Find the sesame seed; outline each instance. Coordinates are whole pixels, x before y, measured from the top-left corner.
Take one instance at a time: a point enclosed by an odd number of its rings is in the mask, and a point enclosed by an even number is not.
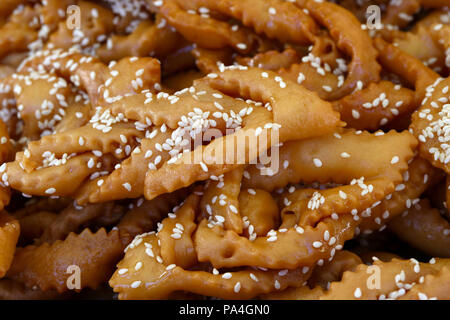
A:
[[[391,164],[395,164],[399,162],[399,157],[398,156],[394,156],[391,160]]]
[[[249,273],[251,274],[249,275],[252,280],[256,282],[260,281],[259,280],[253,273]]]
[[[281,287],[281,286],[278,280],[275,280],[274,285],[275,289],[279,290]]]
[[[118,271],[119,276],[120,275],[122,275],[128,272],[128,269],[124,268],[120,269]]]
[[[323,165],[321,160],[317,158],[314,158],[313,161],[315,166],[318,167],[322,167],[322,165]]]
[[[202,169],[204,172],[208,172],[208,168],[204,162],[200,162],[200,165]]]
[[[56,192],[56,189],[54,188],[49,188],[44,192],[47,194],[52,194]]]
[[[312,245],[313,245],[314,248],[318,248],[322,247],[323,243],[322,245],[322,242],[318,241],[314,241]]]

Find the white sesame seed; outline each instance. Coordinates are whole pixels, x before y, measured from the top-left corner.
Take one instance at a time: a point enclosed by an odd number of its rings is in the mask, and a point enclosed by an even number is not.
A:
[[[120,275],[122,275],[128,272],[128,269],[124,268],[120,269],[118,271],[119,276]]]
[[[249,275],[251,279],[255,281],[256,282],[260,281],[259,280],[253,273],[249,273],[251,274]]]
[[[231,279],[232,278],[232,274],[228,272],[226,274],[225,272],[222,276],[223,279]]]
[[[322,167],[322,165],[323,165],[321,160],[317,158],[314,158],[313,161],[315,166],[318,167]]]
[[[204,172],[208,172],[208,168],[204,162],[200,162],[200,165],[202,169]]]
[[[399,162],[399,157],[398,156],[394,156],[391,160],[391,164],[395,164]]]
[[[47,194],[52,194],[56,192],[56,189],[54,188],[49,188],[44,192]]]
[[[274,285],[275,289],[279,290],[281,287],[281,286],[278,280],[275,280]]]
[[[319,248],[323,245],[322,242],[318,241],[314,241],[312,245],[313,245],[314,248]]]

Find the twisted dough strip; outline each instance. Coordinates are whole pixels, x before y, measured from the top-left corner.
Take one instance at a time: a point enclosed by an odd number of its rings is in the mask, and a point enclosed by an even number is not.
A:
[[[414,138],[407,132],[400,134],[392,132],[379,137],[365,133],[357,134],[348,131],[338,138],[332,136],[288,143],[281,148],[280,162],[284,163],[287,159],[288,166],[273,176],[257,176],[256,167],[249,167],[250,181],[244,180],[243,188],[262,188],[270,191],[276,188],[301,181],[310,182],[325,182],[348,183],[352,178],[363,176],[369,179],[363,182],[373,185],[373,192],[361,192],[362,187],[358,184],[318,192],[324,200],[316,207],[312,200],[317,193],[312,192],[305,198],[288,205],[283,212],[294,212],[303,214],[294,221],[288,219],[288,214],[283,215],[284,222],[281,227],[285,232],[276,233],[275,242],[270,242],[274,237],[258,237],[252,242],[230,230],[224,230],[219,226],[209,226],[205,220],[200,223],[194,237],[199,261],[209,261],[216,267],[230,267],[246,265],[264,266],[270,268],[294,268],[300,265],[311,267],[318,259],[328,259],[331,251],[351,237],[359,219],[357,213],[381,200],[394,189],[394,185],[402,180],[400,172],[407,169],[406,161],[412,157],[412,150],[416,144]],[[367,143],[375,153],[369,155],[365,152],[356,152],[350,150],[361,150],[362,143]],[[314,159],[327,159],[336,165],[332,167],[324,163],[318,168]],[[350,159],[342,158],[343,152],[350,152]],[[356,217],[348,215],[355,207]],[[406,147],[401,152],[397,147],[401,145]],[[338,213],[336,221],[333,217],[333,213]],[[326,157],[319,155],[326,152]],[[392,148],[388,153],[387,146]],[[299,222],[300,229],[296,228]],[[327,240],[322,242],[324,236]],[[328,242],[332,237],[334,241]],[[378,161],[374,161],[375,156]],[[360,172],[356,171],[360,167]]]
[[[187,40],[198,44],[202,47],[210,49],[220,49],[227,46],[230,46],[236,49],[243,48],[244,53],[254,46],[252,37],[248,29],[238,28],[235,32],[228,23],[212,19],[208,16],[203,17],[196,14],[191,14],[184,10],[177,0],[167,0],[160,9],[160,14],[168,21],[170,25],[175,27],[178,32]]]
[[[419,140],[419,151],[422,157],[430,161],[435,167],[440,168],[449,174],[450,170],[448,164],[450,157],[447,142],[448,141],[446,128],[446,124],[448,117],[448,110],[450,106],[449,102],[450,94],[449,92],[450,78],[444,79],[440,78],[427,88],[427,95],[423,102],[421,107],[413,114],[411,128],[414,134]]]
[[[239,199],[241,188],[241,183],[244,167],[242,166],[232,171],[224,174],[222,179],[218,181],[208,181],[201,202],[202,211],[204,216],[210,216],[213,218],[218,219],[217,215],[224,218],[224,228],[232,230],[239,234],[241,234],[243,230],[243,224],[241,215],[239,214],[240,204]],[[236,211],[234,213],[231,208]],[[216,201],[212,200],[215,197]],[[220,197],[219,201],[216,200]]]
[[[155,22],[145,20],[140,22],[134,31],[127,35],[112,35],[108,41],[108,45],[102,45],[96,52],[100,59],[107,62],[121,59],[127,56],[136,56],[140,57],[147,56],[150,52],[150,55],[159,59],[166,57],[178,49],[185,41],[172,27],[165,23],[165,21],[160,15],[156,15]]]
[[[392,131],[385,134],[381,132],[373,134],[366,132],[356,132],[352,130],[346,130],[342,133],[325,135],[320,137],[285,143],[280,150],[280,163],[284,166],[272,176],[262,175],[258,167],[252,165],[247,168],[249,178],[243,180],[243,188],[258,188],[269,191],[300,182],[309,183],[317,182],[322,183],[330,182],[339,183],[347,183],[355,178],[365,177],[365,179],[385,179],[397,183],[402,180],[400,172],[407,169],[406,162],[413,156],[412,151],[417,145],[416,139],[408,132],[399,133]],[[398,162],[391,160],[396,157],[398,157]],[[370,154],[364,150],[371,150]]]
[[[168,160],[170,156],[165,150],[157,149],[156,144],[163,145],[171,136],[172,130],[167,129],[164,133],[161,130],[155,129],[156,135],[151,139],[142,139],[141,144],[132,151],[129,157],[116,166],[114,170],[109,175],[100,177],[90,181],[77,192],[76,198],[79,203],[85,203],[87,202],[94,203],[107,201],[126,198],[136,198],[141,196],[144,192],[144,187],[145,175],[142,173],[149,170],[149,164],[154,163],[157,158],[161,158],[161,164]],[[102,183],[98,184],[101,179]]]
[[[282,139],[299,139],[311,136],[311,131],[318,135],[330,132],[340,124],[337,112],[333,111],[330,104],[319,99],[316,94],[305,89],[290,81],[285,81],[274,73],[269,71],[263,73],[260,69],[242,67],[238,68],[230,67],[219,73],[210,75],[194,83],[194,89],[188,90],[183,90],[175,95],[179,100],[172,96],[166,97],[160,95],[156,97],[142,94],[126,98],[112,104],[109,108],[113,115],[124,114],[126,118],[144,122],[148,117],[155,126],[166,124],[169,128],[176,129],[182,115],[188,114],[196,106],[205,111],[218,111],[212,104],[216,102],[221,104],[225,111],[231,109],[238,114],[243,108],[249,106],[226,95],[241,97],[245,99],[250,99],[264,104],[269,103],[272,108],[273,116],[273,122],[281,125],[280,133]],[[298,127],[298,120],[302,120],[309,125]],[[293,96],[301,96],[302,100],[293,100]],[[186,103],[186,107],[180,108],[181,101]],[[219,117],[217,121],[219,126],[221,122]],[[217,94],[222,97],[216,98]],[[259,80],[255,84],[255,79]]]
[[[305,52],[300,63],[294,63],[289,66],[281,67],[277,72],[282,76],[297,82],[309,90],[316,92],[322,100],[331,100],[330,95],[340,87],[342,86],[345,80],[344,76],[348,69],[348,67],[344,58],[339,51],[336,44],[327,31],[322,31],[319,35],[314,38],[314,43],[308,49],[308,53]]]
[[[211,49],[207,49],[196,46],[192,51],[192,54],[195,58],[195,63],[198,69],[205,74],[214,73],[219,72],[219,65],[233,65],[233,58],[235,54],[231,48],[217,49],[215,50]],[[246,64],[242,65],[251,66]]]
[[[407,17],[411,17],[419,11],[420,11],[420,2],[417,0],[403,0],[399,3],[389,3],[387,6],[386,11],[383,17],[382,16],[382,21],[383,25],[394,26],[401,28],[407,27],[409,22]]]
[[[178,210],[174,213],[175,217],[171,215],[163,220],[159,225],[157,235],[160,246],[161,257],[166,265],[174,264],[184,269],[188,269],[194,267],[197,263],[196,251],[192,239],[192,235],[197,226],[195,221],[199,208],[200,197],[194,193],[189,196]]]
[[[125,150],[126,145],[133,149],[136,145],[136,139],[142,139],[144,134],[135,128],[134,124],[128,123],[119,123],[111,125],[111,129],[106,133],[94,127],[90,124],[71,130],[42,137],[40,140],[30,142],[27,147],[28,152],[21,162],[21,166],[26,172],[31,172],[39,167],[43,166],[43,160],[46,159],[45,152],[51,152],[54,157],[58,159],[68,154],[81,154],[95,150],[99,151],[103,154],[110,154],[118,159],[122,159],[128,156],[125,152],[116,152],[119,150]]]
[[[283,68],[288,68],[292,65],[301,62],[300,58],[297,52],[293,48],[289,48],[281,52],[273,50],[268,51],[261,53],[259,53],[252,57],[238,57],[236,60],[239,64],[251,67],[256,67],[267,70],[277,71]],[[229,65],[221,59],[219,61],[223,62],[225,65]]]
[[[132,120],[139,121],[144,124],[150,123],[155,126],[160,126],[165,125],[169,128],[174,130],[181,126],[182,117],[190,118],[194,118],[196,107],[204,112],[209,112],[207,119],[213,118],[216,122],[216,127],[221,130],[225,131],[227,121],[220,117],[211,117],[211,114],[217,111],[225,113],[231,113],[231,109],[236,114],[242,111],[248,104],[226,95],[222,92],[213,89],[206,84],[197,80],[192,87],[186,88],[172,95],[160,93],[154,95],[150,93],[144,93],[127,97],[111,104],[108,108],[113,115],[117,116],[122,113],[127,119]],[[220,104],[219,108],[215,106],[215,102]],[[243,118],[247,115],[243,113]]]
[[[63,132],[82,127],[89,122],[90,118],[90,105],[82,103],[74,103],[66,109],[64,118],[62,118],[60,122],[54,127],[54,133],[59,133]]]
[[[279,79],[275,74],[267,71],[268,77],[265,77],[259,69],[253,68],[249,68],[246,70],[230,70],[220,73],[217,77],[209,78],[205,78],[208,84],[214,88],[230,94],[248,98],[265,103],[269,102],[273,110],[273,121],[281,125],[280,132],[280,136],[281,142],[289,140],[300,139],[311,137],[311,131],[318,135],[330,132],[329,126],[335,127],[340,126],[338,114],[330,110],[330,104],[319,99],[316,94],[305,89],[288,80]],[[304,123],[315,122],[315,125],[309,124],[308,128],[305,126],[298,127],[298,123],[303,121]],[[293,99],[295,96],[303,98],[300,100]],[[258,79],[257,84],[253,79]]]
[[[324,289],[328,289],[330,283],[341,280],[344,272],[349,271],[354,271],[358,265],[362,263],[361,258],[356,254],[346,250],[338,251],[331,261],[327,261],[323,266],[317,266],[313,271],[312,275],[308,281],[308,285],[312,287],[320,286]]]
[[[248,104],[241,102],[217,92],[200,95],[205,90],[199,91],[199,95],[191,94],[186,90],[180,95],[170,97],[182,100],[172,105],[167,97],[161,98],[158,94],[156,100],[150,105],[148,104],[142,108],[147,102],[142,100],[148,99],[148,93],[129,97],[111,105],[108,109],[119,115],[123,112],[125,116],[140,120],[148,124],[149,122],[162,127],[150,128],[145,134],[146,138],[141,140],[141,145],[132,152],[131,157],[126,160],[110,175],[104,179],[100,178],[89,183],[79,194],[77,198],[81,203],[105,201],[130,197],[138,197],[143,194],[144,177],[140,172],[150,169],[149,165],[154,163],[153,170],[165,163],[169,158],[174,156],[173,152],[178,150],[170,150],[175,143],[179,144],[177,138],[185,129],[180,127],[180,120],[186,119],[186,108],[193,109],[192,113],[187,111],[189,117],[199,117],[196,110],[201,108],[204,113],[213,113],[218,110],[214,103],[218,100],[217,96],[221,97],[220,101],[223,108],[230,106],[230,117],[248,109]],[[243,120],[252,129],[252,122],[257,122],[260,126],[271,121],[271,113],[263,107],[259,107]],[[225,116],[222,118],[213,117],[216,128],[226,132],[225,128],[230,126],[229,121],[224,121]],[[183,109],[177,106],[186,99]],[[188,138],[192,140],[197,133],[193,132]],[[100,185],[96,183],[101,179],[107,182]],[[206,101],[203,103],[193,98],[198,98]],[[177,128],[177,133],[170,129]],[[205,88],[200,85],[198,89]],[[192,131],[198,130],[194,127]],[[125,184],[129,188],[124,188]],[[255,153],[252,157],[258,155]]]
[[[393,120],[405,114],[410,114],[415,110],[417,106],[415,102],[413,91],[403,87],[399,88],[393,83],[388,81],[381,81],[378,83],[371,83],[364,89],[344,97],[341,99],[333,102],[333,107],[340,112],[342,120],[346,122],[349,127],[357,129],[368,130],[375,130],[387,124]],[[382,101],[380,97],[384,98]]]
[[[416,104],[419,105],[426,94],[426,88],[438,79],[439,75],[424,65],[421,61],[417,59],[391,44],[388,43],[380,38],[376,38],[373,42],[375,47],[379,51],[378,59],[385,69],[399,76],[415,89]]]
[[[345,241],[356,225],[355,220],[347,215],[353,207],[346,204],[336,205],[332,202],[333,206],[329,205],[324,207],[322,215],[324,220],[320,222],[320,216],[313,218],[316,210],[312,209],[309,217],[312,221],[306,221],[307,226],[303,229],[294,229],[294,223],[281,224],[285,232],[277,233],[275,243],[268,242],[269,237],[258,237],[252,242],[230,230],[224,230],[219,226],[210,226],[207,221],[202,221],[199,225],[194,237],[198,255],[199,261],[208,261],[217,267],[230,267],[246,265],[264,266],[270,268],[294,268],[300,265],[309,266],[316,261],[323,258],[328,258],[327,254],[332,250],[333,246],[325,242],[320,250],[315,250],[312,244],[321,241],[323,233],[328,233],[328,238],[335,237],[332,243],[337,245]],[[411,148],[416,144],[410,134],[406,133],[401,135],[391,132],[388,140],[393,139],[389,145],[396,147],[398,143],[391,143],[397,139],[406,140],[398,145],[410,145],[409,150],[405,148],[399,168],[387,170],[391,172],[379,173],[381,168],[391,168],[391,160],[398,150],[386,154],[386,141],[382,138],[379,143],[386,158],[373,168],[374,174],[388,177],[389,185],[380,191],[376,186],[373,199],[370,195],[369,205],[382,198],[395,187],[393,181],[401,182],[401,176],[399,172],[406,169],[406,160],[413,155]],[[336,143],[337,138],[329,139],[329,145],[317,147],[317,139],[312,139],[315,149],[324,150],[329,157]],[[361,138],[353,133],[348,133],[342,139],[344,141],[348,139],[354,143],[353,136],[357,137],[356,145],[360,148],[361,142],[367,139],[368,134],[362,134]],[[270,185],[265,175],[260,184],[249,185],[244,184],[244,188],[255,187],[271,190],[275,187]],[[355,155],[355,162],[345,163],[354,170],[355,163],[362,162],[366,174],[369,161],[364,161]],[[303,167],[299,171],[307,175],[312,171],[313,179],[320,176],[316,169]],[[344,215],[338,221],[328,218],[337,208]],[[347,171],[344,165],[335,170],[345,176]],[[286,169],[289,173],[285,175],[298,181],[294,173]],[[358,207],[359,191],[357,200],[351,201],[352,205]],[[288,184],[289,180],[282,180],[280,186]],[[297,149],[299,155],[305,153],[302,148]],[[289,148],[287,143],[281,150],[281,154],[284,155],[283,148]],[[274,175],[270,180],[280,181]],[[313,162],[312,157],[305,165]],[[290,161],[295,165],[299,162]],[[367,207],[362,204],[362,210]],[[330,174],[338,178],[339,175]],[[293,158],[298,159],[302,157],[298,156]],[[377,140],[380,137],[372,137]],[[330,178],[318,178],[325,180]],[[305,248],[304,252],[299,248]]]
[[[24,60],[18,70],[20,72],[32,72],[42,67],[46,72],[56,74],[75,86],[86,92],[92,105],[96,106],[102,97],[99,87],[106,81],[107,77],[105,70],[106,67],[96,58],[87,56],[78,52],[75,48],[67,51],[59,49],[47,50],[39,51]],[[96,76],[91,78],[91,74]]]
[[[340,70],[336,68],[337,69],[326,71],[321,67],[317,68],[311,65],[310,61],[298,64],[293,64],[287,69],[283,68],[278,71],[280,75],[284,77],[300,84],[307,89],[317,93],[321,99],[327,100],[333,100],[329,98],[338,88],[343,82],[343,75],[335,75],[333,70]],[[320,60],[320,57],[315,58]],[[342,74],[342,71],[338,72]]]
[[[450,282],[450,269],[448,266],[444,266],[438,273],[434,274],[425,275],[423,283],[415,285],[414,287],[407,292],[404,296],[400,297],[401,300],[419,300],[435,298],[448,300],[450,296],[448,285]]]
[[[244,266],[257,266],[274,269],[294,269],[301,266],[311,268],[319,260],[330,259],[330,252],[335,251],[342,246],[345,241],[353,237],[354,228],[357,224],[349,214],[336,220],[329,218],[324,219],[315,226],[298,227],[293,225],[282,228],[280,232],[273,232],[277,236],[270,235],[258,237],[253,241],[241,236],[230,230],[225,230],[219,226],[209,226],[206,220],[201,221],[194,236],[195,245],[198,253],[199,262],[209,261],[216,268]],[[323,240],[325,233],[334,239],[331,243]]]
[[[212,18],[208,15],[189,14],[182,10],[196,10],[204,7],[215,13],[221,13],[241,21],[244,26],[254,29],[256,33],[264,33],[267,37],[277,39],[283,42],[290,42],[304,45],[310,42],[317,31],[317,27],[314,21],[305,13],[297,8],[293,4],[275,0],[264,1],[260,0],[240,1],[235,0],[215,1],[194,0],[190,2],[174,0],[164,1],[164,3],[159,12],[186,38],[204,48],[217,49],[230,46],[241,52],[248,52],[253,46],[251,34],[242,27],[234,28],[229,24]],[[277,14],[273,15],[267,13],[270,8],[274,8]]]
[[[277,300],[318,300],[328,288],[331,282],[340,281],[344,272],[349,271],[354,271],[358,265],[362,263],[361,259],[355,254],[349,251],[344,250],[342,251],[338,251],[333,258],[333,260],[325,262],[322,266],[315,267],[311,276],[308,280],[308,285],[296,288],[288,288],[280,292],[276,292],[270,293],[261,297],[262,299]]]
[[[52,133],[53,129],[63,118],[66,114],[66,110],[81,103],[82,97],[69,82],[69,85],[66,80],[51,72],[47,73],[27,70],[27,72],[17,73],[3,80],[3,83],[14,88],[14,97],[18,112],[18,117],[23,121],[22,136],[26,137],[30,140],[34,140],[38,139],[42,136]]]
[[[396,299],[405,300],[418,299],[422,300],[433,299],[448,299],[450,295],[447,284],[449,280],[448,259],[440,259],[433,263],[419,263],[416,259],[402,260],[395,258],[391,262],[386,262],[376,259],[374,265],[379,268],[377,274],[380,278],[380,287],[376,289],[376,283],[373,278],[374,274],[373,268],[361,263],[357,266],[358,256],[351,260],[351,256],[346,260],[345,254],[341,262],[338,256],[336,262],[330,262],[324,269],[330,268],[335,271],[343,271],[344,273],[339,275],[335,273],[335,277],[329,285],[329,290],[325,290],[318,286],[311,288],[307,286],[296,288],[290,288],[279,293],[274,293],[263,296],[263,299],[306,300],[349,300],[360,299],[364,300],[375,299]]]
[[[218,12],[232,17],[242,22],[243,25],[253,29],[259,34],[263,33],[268,37],[272,39],[277,39],[284,43],[293,43],[303,45],[308,44],[312,39],[314,34],[318,32],[318,27],[309,15],[292,4],[277,0],[270,0],[266,1],[256,0],[245,1],[231,0],[218,1],[200,0],[192,0],[183,4],[191,9],[203,7],[207,7],[213,12]],[[270,11],[270,7],[276,9],[276,14],[266,14]]]
[[[262,271],[258,269],[248,269],[230,272],[231,278],[224,278],[222,274],[212,273],[204,271],[191,271],[185,270],[178,266],[156,261],[160,254],[160,246],[154,233],[140,235],[133,241],[126,253],[124,258],[118,265],[118,269],[114,274],[109,282],[114,291],[119,293],[119,299],[168,299],[171,293],[181,290],[203,295],[228,299],[249,299],[264,293],[272,292],[277,287],[281,290],[289,286],[296,286],[303,283],[308,277],[310,273],[302,273],[301,269],[292,270],[283,275],[279,275],[279,270]],[[139,263],[140,268],[135,267]]]
[[[343,84],[329,95],[327,99],[335,100],[349,94],[357,88],[358,80],[365,86],[369,83],[378,81],[381,68],[376,60],[377,54],[376,49],[371,45],[371,40],[368,34],[361,29],[359,21],[347,10],[333,3],[325,1],[318,2],[313,0],[296,0],[297,5],[308,10],[314,19],[327,28],[337,47],[347,55],[351,57],[351,61],[348,67],[348,74]],[[342,21],[346,21],[345,28],[342,28]]]
[[[396,30],[392,32],[389,36],[383,35],[389,42],[393,42],[397,47],[420,60],[430,68],[438,72],[442,72],[446,70],[446,61],[445,49],[449,46],[448,39],[448,19],[445,11],[434,11],[416,23],[412,29],[407,32],[403,32]]]
[[[132,209],[125,214],[117,226],[121,233],[121,237],[130,237],[129,241],[131,241],[135,236],[155,229],[157,222],[161,221],[163,217],[175,207],[181,203],[186,197],[188,193],[189,189],[182,189],[170,194],[164,194],[152,200],[147,201],[142,198],[138,200]]]
[[[357,267],[356,271],[352,272],[345,272],[341,281],[332,283],[329,290],[320,299],[327,300],[343,299],[347,300],[362,299],[368,300],[377,299],[395,299],[405,297],[408,292],[418,285],[418,289],[427,289],[429,285],[420,285],[424,283],[426,275],[438,275],[447,276],[449,263],[448,259],[435,259],[435,263],[419,263],[416,259],[406,260],[393,259],[392,261],[388,262],[375,261],[373,265],[379,268],[380,283],[380,288],[369,288],[368,284],[375,284],[369,279],[375,272],[368,270],[369,266],[362,264]],[[417,292],[416,298],[426,297],[431,298],[448,299],[450,295],[447,285],[443,285],[445,289],[441,291],[439,296],[430,296],[428,291],[412,291],[409,297]],[[428,280],[427,284],[432,281]],[[443,277],[442,280],[447,279]],[[443,273],[440,273],[442,269]]]
[[[17,248],[15,257],[7,276],[12,279],[24,283],[27,288],[36,286],[45,291],[54,289],[61,293],[68,290],[66,283],[68,277],[67,268],[72,265],[77,265],[81,270],[81,288],[88,287],[94,289],[107,280],[111,274],[113,265],[120,257],[123,249],[123,245],[119,237],[118,231],[112,231],[108,234],[103,228],[92,234],[90,230],[86,229],[79,235],[71,233],[63,242],[59,240],[51,244],[45,243],[39,246],[29,246],[22,248]]]
[[[38,38],[39,24],[33,24],[32,21],[39,17],[36,11],[29,6],[25,6],[22,11],[16,12],[9,16],[7,22],[1,26],[0,30],[1,34],[0,41],[0,59],[4,59],[7,55],[18,52],[28,51],[28,45],[30,44]]]
[[[65,269],[71,265],[78,265],[81,270],[81,288],[87,287],[94,288],[106,281],[111,274],[113,266],[121,256],[124,246],[138,234],[152,229],[156,222],[186,195],[186,190],[181,190],[177,193],[164,195],[151,201],[140,201],[133,209],[126,213],[117,226],[119,230],[108,233],[102,229],[93,234],[87,229],[79,235],[70,233],[64,241],[58,240],[51,244],[45,243],[38,246],[29,246],[19,249],[15,259],[14,266],[8,277],[25,283],[27,287],[37,286],[45,291],[54,289],[64,293],[67,289],[65,283],[68,276]],[[40,241],[45,240],[53,241],[62,237],[72,229],[84,221],[107,210],[123,212],[123,207],[113,203],[90,205],[81,212],[74,212],[72,206],[61,213],[52,224],[45,229]],[[68,221],[75,221],[75,225],[66,226]],[[75,217],[75,213],[82,215]]]
[[[20,227],[19,222],[9,215],[3,210],[0,214],[0,241],[1,245],[0,256],[0,278],[4,277],[4,276],[10,267],[13,260],[14,254],[19,236],[20,232]]]
[[[275,200],[270,193],[260,189],[248,189],[242,191],[239,195],[239,212],[244,222],[245,218],[248,222],[248,227],[246,221],[243,226],[246,227],[244,235],[248,237],[254,235],[261,236],[266,235],[269,231],[277,228],[280,223],[279,209]],[[253,226],[253,234],[251,231],[249,226]]]
[[[111,103],[123,98],[124,95],[139,93],[145,90],[154,90],[155,83],[159,83],[161,74],[160,67],[160,63],[156,59],[144,57],[139,58],[133,57],[127,57],[122,59],[116,63],[111,63],[107,66],[97,58],[84,54],[80,53],[75,49],[71,49],[67,51],[61,49],[40,51],[24,61],[19,70],[22,71],[32,71],[43,67],[48,73],[55,73],[81,90],[86,91],[89,97],[90,104],[94,106]]]
[[[73,194],[85,181],[90,175],[103,169],[108,169],[111,161],[108,157],[104,156],[101,158],[91,153],[86,153],[70,158],[62,165],[51,166],[33,171],[29,173],[22,169],[20,164],[24,156],[22,151],[16,154],[16,161],[7,163],[5,168],[0,168],[8,184],[13,188],[29,195],[46,196],[52,195],[55,196],[68,196]],[[70,184],[66,183],[69,176]]]
[[[59,23],[55,31],[50,36],[46,44],[47,47],[54,48],[60,48],[66,50],[72,47],[77,46],[81,48],[88,48],[99,42],[100,37],[104,37],[114,31],[114,15],[112,11],[99,4],[86,1],[70,1],[79,7],[80,12],[85,13],[80,15],[80,25],[76,34],[74,31],[66,21],[65,19]],[[69,2],[66,6],[61,5],[62,10],[66,11],[70,4]]]
[[[435,168],[426,160],[417,155],[408,166],[408,170],[403,175],[403,181],[396,186],[396,191],[389,195],[375,206],[368,209],[362,214],[363,220],[359,228],[361,232],[365,233],[384,228],[386,223],[398,216],[413,206],[417,202],[419,198],[429,187],[434,185],[442,176],[441,172]]]
[[[212,87],[230,95],[239,96],[269,104],[272,108],[272,114],[268,114],[265,109],[259,107],[252,112],[242,129],[228,135],[216,139],[208,145],[199,147],[196,152],[202,156],[203,162],[210,166],[206,170],[199,164],[192,160],[195,153],[185,153],[174,163],[165,163],[158,171],[151,170],[147,172],[145,184],[145,195],[148,200],[160,194],[172,191],[191,184],[196,181],[206,179],[213,175],[217,176],[233,169],[240,163],[247,163],[272,146],[274,142],[271,137],[272,129],[265,124],[273,122],[282,126],[278,129],[280,142],[313,136],[333,131],[337,127],[341,125],[336,112],[330,110],[331,106],[318,98],[316,94],[312,93],[289,81],[285,82],[267,70],[267,78],[263,77],[258,69],[249,68],[242,70],[228,70],[203,80]],[[241,147],[237,147],[237,154],[233,154],[234,160],[231,165],[229,158],[225,158],[224,149],[227,145],[243,146],[245,150]],[[266,145],[257,140],[247,146],[246,139],[259,139],[263,137],[269,137]],[[293,101],[293,97],[302,96],[302,99]],[[259,136],[254,133],[258,129],[262,132]],[[299,123],[309,124],[304,126],[299,126]],[[255,78],[260,80],[257,83],[253,82]],[[217,163],[226,163],[221,166]]]
[[[439,210],[432,208],[427,200],[421,200],[420,202],[408,210],[403,214],[390,221],[388,227],[392,231],[402,240],[414,247],[432,256],[437,256],[446,258],[450,257],[450,223],[440,214]]]

